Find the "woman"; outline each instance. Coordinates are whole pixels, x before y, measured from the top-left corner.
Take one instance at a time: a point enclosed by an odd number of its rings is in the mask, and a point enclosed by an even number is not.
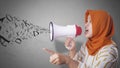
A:
[[[71,44],[72,47],[70,51],[69,49],[69,53],[68,57],[67,55],[62,55],[64,54],[57,53],[51,50],[44,48],[45,51],[51,54],[50,58],[50,62],[53,64],[58,64],[58,65],[62,64],[66,64],[70,67],[68,68],[116,68],[116,66],[118,58],[118,53],[117,46],[113,41],[111,37],[113,36],[114,32],[113,20],[112,19],[110,15],[106,12],[102,10],[87,10],[85,14],[85,37],[87,37],[88,38],[85,44],[82,45],[79,52],[77,54],[76,51],[75,41],[71,38],[67,38],[65,42],[65,46],[67,47]]]

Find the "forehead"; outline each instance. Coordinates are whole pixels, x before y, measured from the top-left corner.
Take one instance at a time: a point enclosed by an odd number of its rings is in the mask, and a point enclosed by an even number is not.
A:
[[[86,22],[85,23],[92,21],[91,20],[91,15],[89,14],[86,18]]]
[[[87,18],[89,19],[87,20],[91,19],[90,13]]]

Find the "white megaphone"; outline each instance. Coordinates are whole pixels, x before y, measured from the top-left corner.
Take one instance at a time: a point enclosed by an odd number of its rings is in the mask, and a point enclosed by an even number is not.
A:
[[[57,38],[60,37],[67,37],[65,36],[70,37],[72,37],[73,38],[78,36],[81,35],[82,31],[81,27],[77,25],[73,25],[61,26],[55,24],[51,22],[49,23],[50,37],[51,42],[52,41]]]

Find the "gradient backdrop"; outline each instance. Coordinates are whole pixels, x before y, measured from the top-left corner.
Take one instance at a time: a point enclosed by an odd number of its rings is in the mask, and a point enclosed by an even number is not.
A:
[[[119,0],[0,0],[0,17],[2,17],[6,15],[7,14],[18,17],[21,19],[27,20],[33,24],[36,25],[46,28],[48,28],[49,22],[51,21],[55,23],[60,25],[77,24],[81,26],[84,32],[84,14],[87,9],[101,9],[105,10],[109,12],[113,18],[115,27],[115,34],[113,38],[113,39],[117,44],[119,48],[119,56],[120,54],[120,15],[120,11],[119,4],[120,4]],[[67,49],[64,48],[64,44],[65,38],[61,38],[53,42],[52,43],[49,39],[49,34],[40,34],[40,35],[36,37],[25,41],[20,45],[11,45],[7,47],[0,46],[0,68],[67,68],[67,66],[66,65],[56,66],[58,65],[53,65],[49,63],[49,57],[50,55],[46,53],[42,50],[43,47],[48,48],[55,51],[66,54],[68,52]],[[84,38],[84,33],[82,33],[83,34],[75,39],[77,41],[77,45],[78,51],[80,47],[86,40],[85,36]],[[119,63],[118,67],[119,66],[118,68],[120,68],[120,65]],[[120,63],[120,61],[118,62]]]

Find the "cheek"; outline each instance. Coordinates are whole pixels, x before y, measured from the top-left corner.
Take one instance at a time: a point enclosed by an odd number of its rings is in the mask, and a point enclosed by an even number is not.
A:
[[[91,38],[92,36],[92,24],[90,24],[89,29],[89,34]]]

